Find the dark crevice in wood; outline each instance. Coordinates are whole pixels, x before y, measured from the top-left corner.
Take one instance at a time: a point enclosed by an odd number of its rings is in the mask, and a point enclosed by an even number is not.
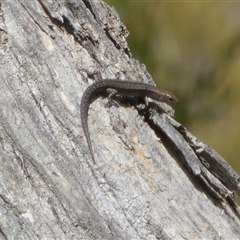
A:
[[[92,14],[96,21],[98,22],[99,20],[96,15],[95,12],[92,7],[91,3],[87,0],[83,0],[83,2],[85,5],[89,10]]]

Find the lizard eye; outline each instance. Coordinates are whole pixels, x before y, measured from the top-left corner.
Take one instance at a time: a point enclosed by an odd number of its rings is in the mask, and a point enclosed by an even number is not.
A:
[[[178,100],[175,98],[170,96],[168,100],[169,100],[170,103],[178,103]]]

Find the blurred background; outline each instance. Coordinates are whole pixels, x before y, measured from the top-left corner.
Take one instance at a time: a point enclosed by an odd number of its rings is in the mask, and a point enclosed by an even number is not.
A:
[[[198,1],[194,2],[140,1],[117,1],[105,0],[119,15],[121,20],[131,34],[127,40],[133,56],[146,66],[158,86],[175,94],[180,101],[179,105],[174,107],[176,120],[183,124],[193,134],[202,141],[209,145],[228,161],[239,174],[240,172],[240,162],[238,158],[240,154],[240,33],[240,2],[202,2]]]

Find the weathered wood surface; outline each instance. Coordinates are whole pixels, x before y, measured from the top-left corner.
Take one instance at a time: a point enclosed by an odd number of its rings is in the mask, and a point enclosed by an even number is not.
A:
[[[89,113],[89,126],[97,163],[93,164],[81,126],[79,105],[83,91],[94,79],[93,73],[100,72],[103,78],[131,79],[152,84],[152,80],[145,67],[132,57],[126,42],[128,33],[115,12],[101,1],[58,1],[10,1],[2,0],[0,4],[1,9],[0,22],[0,153],[0,239],[184,239],[236,239],[240,237],[239,209],[233,198],[232,191],[239,192],[239,177],[218,154],[198,140],[167,114],[156,111],[158,107],[153,108],[148,115],[141,116],[136,108],[129,106],[113,107],[109,109],[105,107],[106,99],[99,99],[92,104]]]

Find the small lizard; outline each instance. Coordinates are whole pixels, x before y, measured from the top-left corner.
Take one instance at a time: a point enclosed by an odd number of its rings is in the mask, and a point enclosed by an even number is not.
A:
[[[128,95],[135,96],[143,98],[147,97],[160,102],[171,103],[177,103],[178,101],[173,95],[165,91],[161,90],[154,86],[148,84],[137,82],[118,80],[104,79],[106,80],[97,81],[92,84],[87,88],[83,94],[80,107],[81,109],[81,118],[82,126],[87,142],[94,164],[95,164],[95,159],[92,146],[87,122],[88,116],[88,111],[91,99],[95,94],[99,93],[103,93],[110,89],[114,89],[114,91],[109,95],[109,99],[116,95]]]

